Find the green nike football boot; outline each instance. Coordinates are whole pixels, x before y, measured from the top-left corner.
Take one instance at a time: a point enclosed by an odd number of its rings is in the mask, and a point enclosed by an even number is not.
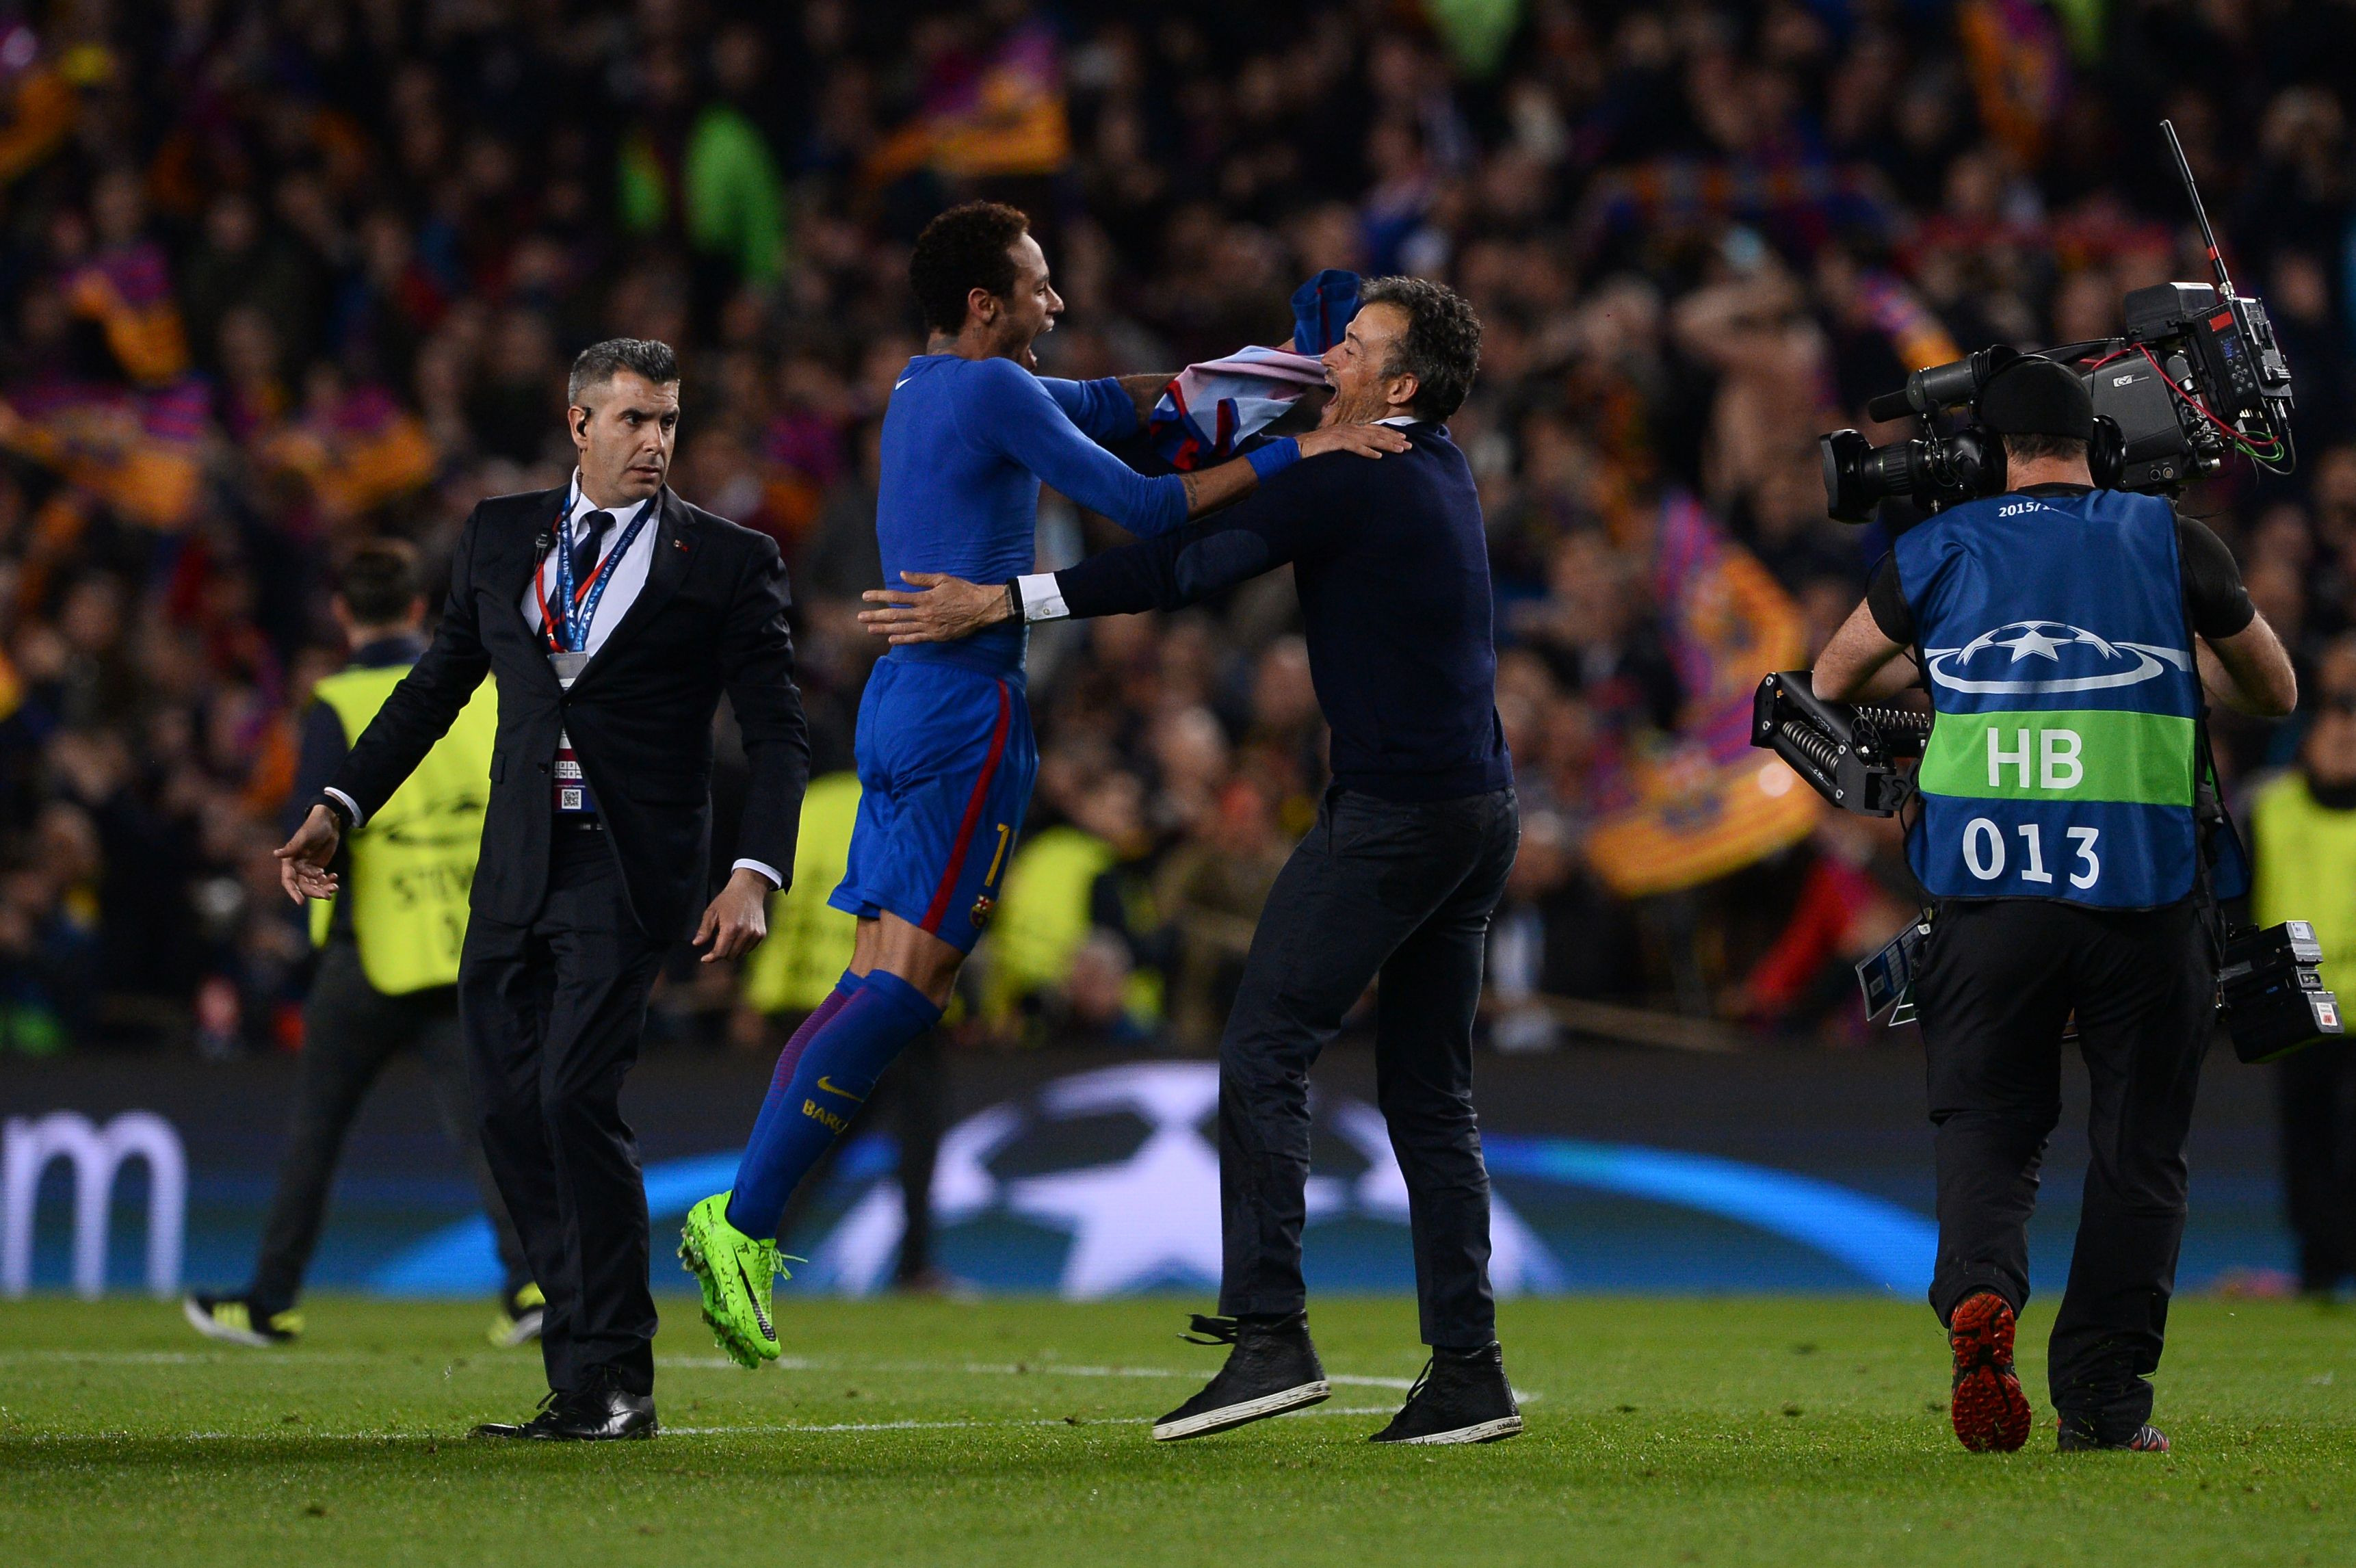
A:
[[[696,1277],[701,1289],[703,1320],[712,1327],[720,1348],[745,1368],[756,1370],[764,1360],[775,1360],[782,1354],[770,1310],[773,1277],[787,1273],[775,1240],[748,1238],[727,1221],[726,1211],[731,1194],[725,1192],[701,1200],[690,1212],[684,1224],[679,1251],[683,1268]]]
[[[266,1348],[294,1343],[303,1333],[304,1320],[300,1313],[290,1309],[271,1313],[256,1307],[250,1297],[191,1293],[183,1298],[184,1317],[197,1331],[211,1338],[254,1348]]]

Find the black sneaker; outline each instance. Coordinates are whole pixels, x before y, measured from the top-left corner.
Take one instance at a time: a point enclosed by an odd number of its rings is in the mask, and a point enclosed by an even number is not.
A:
[[[2149,1424],[2144,1424],[2123,1442],[2104,1442],[2091,1423],[2065,1416],[2061,1422],[2057,1438],[2057,1452],[2113,1451],[2166,1453],[2169,1451],[2169,1441],[2164,1434]]]
[[[1503,1368],[1501,1346],[1494,1342],[1476,1350],[1435,1349],[1401,1410],[1385,1429],[1370,1437],[1369,1442],[1430,1444],[1462,1444],[1490,1443],[1520,1434],[1525,1429],[1516,1401]]]
[[[1188,1342],[1204,1345],[1226,1344],[1233,1347],[1222,1370],[1193,1399],[1160,1418],[1151,1431],[1153,1440],[1168,1442],[1214,1434],[1326,1401],[1331,1391],[1306,1326],[1305,1313],[1273,1321],[1258,1321],[1193,1315]]]

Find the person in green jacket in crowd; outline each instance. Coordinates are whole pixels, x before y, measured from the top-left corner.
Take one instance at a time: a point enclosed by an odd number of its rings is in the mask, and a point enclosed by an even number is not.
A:
[[[731,285],[766,291],[782,279],[786,263],[787,219],[785,184],[766,139],[745,108],[762,76],[764,46],[757,29],[742,22],[722,30],[710,53],[714,95],[690,116],[682,112],[688,85],[671,67],[658,67],[661,79],[650,83],[648,113],[625,136],[618,154],[618,208],[623,228],[634,234],[651,237],[668,231],[684,238],[701,271],[717,271]]]

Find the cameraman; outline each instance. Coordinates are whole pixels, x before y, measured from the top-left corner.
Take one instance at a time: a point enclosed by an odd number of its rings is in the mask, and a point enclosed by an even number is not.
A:
[[[1955,1367],[1951,1423],[1967,1449],[2019,1449],[2033,1421],[2012,1363],[2015,1320],[2029,1291],[2025,1232],[2048,1136],[2058,1120],[2061,1036],[2074,1014],[2091,1087],[2089,1169],[2072,1272],[2050,1344],[2050,1392],[2061,1420],[2059,1447],[2165,1451],[2167,1438],[2147,1424],[2185,1214],[2187,1132],[2212,1019],[2215,968],[2204,823],[2216,816],[2201,758],[2202,687],[2233,708],[2271,717],[2295,706],[2296,677],[2278,639],[2253,607],[2224,544],[2158,498],[2094,489],[2087,454],[2094,422],[2086,386],[2063,365],[2028,357],[1997,372],[1980,396],[1980,424],[2002,439],[2009,491],[1940,512],[1903,534],[1814,671],[1819,697],[1849,701],[1905,685],[1903,655],[1924,675],[1938,719],[1918,775],[1922,808],[1909,834],[1909,861],[1938,910],[1916,977],[1935,1138],[1939,1249],[1930,1301],[1948,1327]]]

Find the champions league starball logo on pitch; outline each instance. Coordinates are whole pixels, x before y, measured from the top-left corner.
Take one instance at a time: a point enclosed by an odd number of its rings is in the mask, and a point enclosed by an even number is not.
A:
[[[994,1105],[951,1128],[940,1146],[933,1187],[934,1221],[944,1229],[997,1219],[1069,1237],[1055,1286],[1066,1298],[1091,1299],[1155,1288],[1215,1288],[1221,1273],[1221,1240],[1215,1129],[1219,1075],[1214,1064],[1163,1062],[1121,1066],[1052,1081],[1033,1098]],[[1379,1112],[1363,1101],[1332,1097],[1312,1102],[1320,1149],[1304,1197],[1312,1236],[1320,1222],[1355,1219],[1405,1227],[1408,1197]],[[888,1277],[902,1235],[903,1208],[896,1182],[886,1179],[870,1187],[813,1251],[808,1283],[855,1293],[874,1290]],[[1560,1271],[1546,1247],[1503,1197],[1493,1195],[1491,1273],[1494,1288],[1505,1295],[1559,1289]]]
[[[1216,1122],[1218,1068],[1212,1062],[1149,1060],[1086,1071],[988,1105],[949,1129],[938,1148],[930,1188],[938,1261],[969,1288],[1094,1298],[1154,1290],[1215,1289],[1221,1266]],[[1483,1130],[1488,1169],[1537,1205],[1527,1215],[1493,1190],[1492,1283],[1501,1295],[1571,1289],[1758,1289],[1765,1280],[1913,1295],[1928,1285],[1936,1240],[1932,1222],[1898,1204],[1829,1181],[1693,1151]],[[1413,1283],[1408,1195],[1379,1111],[1353,1096],[1312,1094],[1313,1161],[1306,1189],[1308,1272],[1312,1289],[1399,1290]],[[843,1202],[798,1244],[810,1260],[793,1268],[792,1291],[865,1294],[888,1285],[903,1238],[904,1208],[892,1139],[853,1136],[830,1182]],[[488,1224],[478,1213],[424,1235],[373,1269],[369,1288],[394,1295],[461,1295],[497,1289],[502,1275]],[[740,1155],[735,1147],[651,1164],[644,1171],[648,1208],[659,1226],[733,1179]],[[1676,1210],[1708,1226],[1677,1241]],[[1794,1274],[1785,1243],[1817,1260]]]
[[[1997,695],[2057,694],[2132,687],[2162,676],[2169,668],[2188,671],[2193,667],[2187,650],[2138,642],[2108,639],[2084,628],[2047,619],[2014,621],[1980,634],[1962,648],[1925,650],[1926,671],[1933,683],[1959,693]]]

